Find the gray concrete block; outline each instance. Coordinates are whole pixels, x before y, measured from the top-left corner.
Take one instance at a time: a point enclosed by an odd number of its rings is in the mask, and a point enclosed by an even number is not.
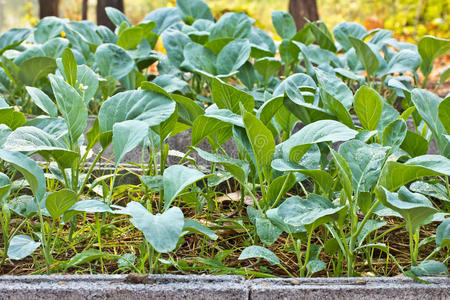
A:
[[[150,275],[145,282],[128,280],[126,275],[66,275],[62,276],[53,275],[49,276],[0,276],[0,299],[9,299],[32,300],[38,299],[55,300],[71,299],[69,300],[100,299],[176,299],[224,299],[228,300],[241,299],[248,299],[248,289],[242,277],[234,276],[185,276],[163,275]]]
[[[425,279],[431,282],[431,284],[426,284],[417,282],[409,278],[312,278],[284,279],[280,278],[274,279],[255,279],[249,283],[250,295],[250,299],[260,300],[265,299],[284,299],[288,300],[293,299],[356,299],[360,300],[389,299],[403,300],[410,299],[450,299],[450,278],[436,278],[430,277]]]

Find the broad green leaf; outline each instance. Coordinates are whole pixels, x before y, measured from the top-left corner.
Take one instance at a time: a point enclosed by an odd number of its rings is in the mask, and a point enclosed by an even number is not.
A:
[[[132,201],[127,204],[127,207],[118,212],[132,216],[130,220],[135,227],[143,232],[146,239],[157,252],[164,253],[173,251],[176,247],[184,226],[184,218],[183,213],[179,207],[173,207],[160,214],[153,215],[139,203]]]
[[[437,38],[432,36],[425,36],[419,40],[418,45],[418,51],[422,59],[422,62],[420,67],[423,74],[426,78],[430,74],[433,68],[434,59],[435,59],[449,52],[450,50],[450,40],[442,39]]]
[[[252,19],[242,12],[236,13],[227,13],[222,16],[215,24],[211,31],[210,35],[209,40],[215,40],[221,38],[243,39],[247,38],[250,34],[252,22]]]
[[[38,200],[42,200],[44,196],[46,189],[46,180],[44,174],[42,170],[35,161],[23,154],[19,152],[10,151],[8,150],[0,149],[0,159],[5,161],[12,165],[16,169],[23,175],[29,184],[34,195]]]
[[[417,111],[426,123],[431,130],[435,138],[436,138],[440,154],[449,158],[450,158],[450,144],[447,139],[443,136],[446,131],[444,126],[439,119],[439,107],[442,102],[440,98],[436,95],[428,91],[420,89],[414,89],[411,94],[411,99],[415,106]],[[445,109],[442,109],[441,115],[445,113]],[[447,106],[445,103],[443,107]]]
[[[64,264],[64,268],[67,269],[67,268],[76,266],[88,263],[95,260],[102,259],[112,259],[111,255],[107,252],[103,252],[97,249],[87,249],[77,254],[71,258],[68,262]]]
[[[210,85],[212,98],[213,102],[216,103],[219,109],[230,109],[233,113],[238,114],[240,113],[239,105],[242,104],[247,111],[252,111],[254,107],[255,103],[253,96],[243,91],[242,91],[231,85],[226,83],[219,79],[213,78]]]
[[[272,97],[277,97],[287,95],[290,99],[294,100],[303,98],[301,93],[299,89],[303,87],[310,87],[316,90],[317,86],[311,77],[306,74],[298,73],[299,74],[294,74],[290,76],[281,82],[276,88],[273,93]]]
[[[13,130],[25,124],[26,123],[26,119],[25,115],[21,112],[17,111],[15,111],[13,107],[8,107],[6,108],[1,108],[0,111],[0,124],[4,124],[6,125]]]
[[[217,57],[216,63],[216,67],[218,74],[228,74],[238,70],[249,58],[251,49],[250,44],[247,40],[234,40],[227,44],[220,52]]]
[[[347,208],[345,206],[339,207],[335,207],[332,202],[327,199],[315,194],[309,194],[307,198],[303,199],[297,196],[291,197],[281,204],[278,209],[278,213],[285,223],[295,226],[299,226],[301,225],[310,227],[308,231],[311,231],[323,224],[337,220],[340,212]]]
[[[443,185],[439,183],[431,183],[423,181],[414,181],[409,187],[412,191],[420,193],[445,201],[450,201],[450,200],[447,194],[446,187]]]
[[[63,52],[62,57],[62,65],[63,63],[65,77],[67,81],[71,86],[75,87],[75,85],[77,81],[77,62],[76,62],[73,54],[70,48],[66,48]]]
[[[323,142],[331,142],[346,141],[352,139],[357,135],[357,131],[351,129],[339,122],[332,120],[321,120],[307,125],[293,135],[287,140],[277,146],[277,151],[281,151],[285,160],[292,158],[291,160],[295,162],[299,161],[305,150],[298,147]],[[301,150],[299,156],[295,151]]]
[[[202,115],[196,118],[193,124],[193,128],[191,136],[191,146],[197,146],[204,138],[208,137],[213,138],[216,134],[220,133],[224,133],[232,127],[232,124],[224,122],[215,118],[210,117]],[[224,142],[230,138],[231,134],[223,141]],[[221,141],[216,141],[219,142]]]
[[[350,200],[353,194],[353,176],[352,171],[348,163],[342,155],[338,153],[333,149],[330,148],[331,155],[335,164],[337,168],[340,180],[346,195],[349,200]],[[356,184],[358,187],[361,183],[361,178],[359,178]],[[343,195],[341,193],[341,199],[343,199]],[[354,192],[358,192],[357,190]]]
[[[142,21],[142,23],[151,21],[157,24],[153,31],[156,35],[160,35],[167,29],[173,25],[180,22],[181,18],[178,8],[170,7],[165,7],[156,9],[147,14]]]
[[[323,108],[331,113],[335,116],[336,116],[337,120],[349,127],[352,128],[354,127],[352,118],[350,114],[343,104],[343,103],[338,100],[323,89],[320,89],[321,101],[322,99],[323,104]]]
[[[359,39],[363,39],[367,32],[366,28],[358,23],[346,22],[341,22],[333,29],[333,33],[335,38],[346,52],[348,50],[352,47],[352,45],[347,37],[353,37]]]
[[[328,50],[332,52],[336,52],[336,47],[329,31],[325,24],[321,21],[317,21],[315,22],[311,22],[309,23],[311,32],[315,37],[320,47],[320,48]]]
[[[408,229],[412,235],[418,230],[420,226],[425,224],[437,211],[434,207],[431,201],[421,194],[410,192],[406,187],[402,186],[397,193],[393,193],[384,188],[385,187],[378,188],[378,194],[383,205],[392,209],[400,214],[405,219]]]
[[[64,189],[51,193],[47,196],[45,204],[48,211],[54,220],[59,218],[77,202],[77,197],[76,193],[71,190],[67,189]]]
[[[412,266],[411,269],[412,273],[417,276],[426,276],[449,275],[449,272],[447,266],[443,263],[432,260],[428,260],[423,262],[422,262],[417,266]]]
[[[309,274],[311,275],[326,269],[327,268],[327,264],[324,262],[320,260],[316,259],[308,261],[308,262],[306,266],[308,273]]]
[[[297,31],[295,23],[293,17],[287,12],[279,10],[277,10],[272,12],[272,21],[274,28],[275,26],[276,31],[281,38],[289,40],[290,39],[295,35]]]
[[[32,100],[36,105],[50,116],[52,117],[56,117],[58,116],[58,112],[57,107],[51,99],[44,92],[37,88],[31,87],[26,87],[27,92],[28,92],[31,97]]]
[[[273,224],[272,223],[269,219],[260,217],[258,217],[257,216],[255,225],[258,236],[265,245],[270,245],[274,243],[276,241],[283,231]]]
[[[450,218],[447,218],[437,227],[436,232],[436,245],[442,248],[445,247],[450,247]]]
[[[124,22],[131,26],[131,24],[126,16],[119,10],[113,7],[106,7],[105,10],[106,13],[111,22],[118,27],[120,26],[122,22]]]
[[[11,259],[15,260],[19,260],[24,258],[33,253],[41,244],[40,242],[35,242],[31,237],[24,235],[15,235],[11,240],[9,244],[8,253],[8,257]]]
[[[414,132],[408,130],[402,144],[401,144],[400,148],[406,151],[412,157],[421,156],[419,155],[424,155],[428,152],[429,143],[425,138],[418,134]]]
[[[389,124],[384,130],[382,136],[382,145],[385,146],[389,146],[393,148],[398,148],[403,142],[406,136],[407,132],[407,127],[406,122],[402,119],[397,119]]]
[[[264,82],[267,82],[272,76],[276,76],[276,75],[279,71],[281,67],[281,62],[277,59],[273,57],[263,57],[263,58],[255,60],[254,65],[255,70],[262,76],[263,76]]]
[[[85,104],[83,100],[76,90],[61,78],[54,75],[49,75],[49,79],[60,111],[67,124],[72,144],[76,143],[78,139],[83,133],[87,125],[88,112]]]
[[[6,50],[14,48],[21,44],[30,34],[32,31],[31,29],[21,28],[14,28],[5,32],[0,35],[0,55],[2,55]]]
[[[162,88],[169,93],[172,93],[178,91],[182,92],[186,91],[188,87],[188,83],[185,81],[174,75],[172,75],[164,74],[157,77],[152,81],[155,85],[156,84]],[[192,100],[189,101],[193,102]]]
[[[219,154],[213,154],[205,151],[199,148],[192,148],[198,153],[200,157],[208,161],[221,164],[229,172],[235,177],[235,179],[242,183],[246,182],[250,169],[249,165],[246,162],[223,155]]]
[[[166,50],[167,56],[173,66],[180,67],[184,60],[184,56],[183,52],[186,45],[192,41],[187,35],[180,31],[173,29],[169,29],[164,32],[162,36],[163,45],[165,50]]]
[[[315,69],[317,78],[319,82],[319,86],[336,99],[343,104],[348,111],[352,105],[354,100],[353,95],[351,91],[347,85],[340,79],[334,76],[319,69]]]
[[[93,213],[112,212],[112,209],[102,201],[100,200],[92,199],[88,199],[86,200],[82,200],[77,202],[72,206],[70,207],[69,211],[77,211],[91,213]]]
[[[278,199],[282,199],[285,194],[293,187],[296,182],[296,178],[292,172],[291,172],[287,174],[276,178],[272,181],[268,188],[267,195],[267,200],[269,201],[268,205],[271,206],[277,198]],[[272,164],[273,166],[273,161]]]
[[[383,99],[374,89],[367,86],[363,86],[359,88],[355,95],[355,101],[354,108],[359,120],[364,128],[370,131],[376,129],[383,109]]]
[[[385,159],[387,148],[381,147],[375,144],[367,144],[357,140],[352,140],[344,143],[339,147],[339,153],[346,161],[351,171],[353,188],[356,193],[363,192],[370,192],[373,186],[377,181],[381,171],[381,167]]]
[[[0,124],[0,148],[2,148],[4,144],[5,143],[7,138],[11,133],[12,131],[8,126],[4,124]]]
[[[448,135],[449,133],[450,135],[450,97],[447,97],[439,104],[438,109],[438,115],[439,119],[444,127]]]
[[[36,86],[38,81],[43,78],[45,78],[48,74],[53,73],[56,69],[56,63],[54,58],[46,57],[33,57],[28,59],[21,63],[19,70],[19,75],[18,73],[19,78],[25,85],[30,86]]]
[[[218,236],[210,229],[204,225],[192,219],[185,219],[184,222],[183,230],[186,231],[202,234],[213,240],[217,240]]]
[[[194,169],[179,165],[171,166],[164,170],[163,178],[164,194],[164,206],[166,210],[170,207],[170,205],[180,192],[190,185],[208,176],[199,171]]]
[[[354,48],[358,57],[358,58],[362,63],[363,64],[368,76],[372,75],[377,71],[379,67],[379,63],[378,59],[376,55],[370,47],[365,43],[359,39],[351,37],[348,38],[350,42]]]
[[[406,184],[414,180],[427,176],[437,176],[441,175],[450,176],[450,161],[449,159],[439,155],[422,155],[411,159],[404,163],[400,163],[392,161],[388,161],[383,168],[382,172],[379,179],[378,184],[384,187],[389,191],[393,191]]]
[[[417,52],[405,49],[399,52],[392,57],[389,61],[386,70],[383,74],[403,73],[408,72],[415,73],[421,62],[421,59]]]
[[[199,44],[191,42],[184,47],[183,53],[185,60],[181,66],[183,66],[194,69],[191,71],[198,71],[196,70],[204,71],[210,74],[215,75],[217,72],[216,65],[216,61],[217,57],[213,52]]]
[[[204,19],[214,21],[214,18],[208,5],[204,1],[200,0],[177,0],[176,3],[177,6],[184,15],[184,19],[188,21],[188,24],[192,23],[194,19],[195,20],[200,19]]]
[[[240,255],[238,259],[243,260],[253,258],[263,258],[268,261],[271,265],[275,265],[280,264],[280,260],[278,258],[273,252],[268,249],[264,247],[258,246],[249,246],[244,249]]]
[[[92,71],[92,69],[85,65],[79,65],[77,69],[77,84],[76,88],[78,92],[83,99],[86,106],[89,106],[89,102],[95,95],[99,86],[99,79],[97,74]]]
[[[37,43],[42,44],[50,39],[55,37],[60,36],[62,31],[66,30],[66,26],[67,20],[51,16],[52,17],[45,17],[38,23],[34,32],[34,39]]]
[[[4,202],[9,195],[11,188],[11,182],[8,176],[5,174],[1,172],[0,173],[0,203],[4,203]]]
[[[249,38],[250,43],[252,48],[251,56],[256,59],[268,56],[274,56],[276,51],[276,47],[274,42],[271,36],[264,31],[256,27],[252,26],[251,31]]]
[[[58,140],[38,127],[28,126],[21,126],[9,135],[4,145],[4,148],[12,151],[16,151],[34,153],[38,153],[44,156],[48,161],[50,156],[54,158],[59,165],[64,168],[68,168],[72,167],[75,160],[79,157],[78,153],[69,150],[65,144],[62,141]]]
[[[450,78],[450,66],[446,68],[441,72],[438,82],[438,84],[441,85],[448,79]]]
[[[127,120],[133,120],[144,121],[148,127],[156,126],[170,117],[175,112],[176,103],[164,94],[158,92],[147,90],[132,90],[117,94],[105,101],[100,109],[99,114],[100,142],[104,148],[111,142],[111,134],[115,123],[121,122]]]
[[[252,114],[246,111],[243,116],[244,125],[254,153],[256,158],[257,164],[261,171],[266,167],[270,166],[275,149],[275,142],[272,134],[270,130],[259,120]]]
[[[358,240],[358,246],[362,246],[364,241],[369,234],[381,228],[387,224],[385,221],[370,219],[364,224],[364,225],[359,234],[357,238]],[[361,226],[361,222],[360,224],[359,222],[358,227]]]
[[[199,105],[191,99],[178,94],[172,94],[171,97],[177,104],[178,112],[178,116],[187,124],[192,126],[193,122],[197,119],[196,118],[204,114],[204,111],[200,105]],[[160,78],[161,76],[157,77]]]
[[[120,162],[125,154],[129,152],[141,144],[148,134],[148,128],[147,123],[143,121],[133,120],[128,120],[120,122],[113,124],[113,145],[115,160],[116,168]]]
[[[100,71],[100,74],[105,77],[109,75],[113,76],[116,80],[120,80],[126,77],[135,67],[134,61],[130,55],[122,48],[116,45],[107,43],[99,46],[95,53],[95,61]]]
[[[144,32],[143,28],[138,26],[133,26],[135,27],[131,27],[127,28],[120,32],[117,42],[117,45],[125,49],[126,50],[134,49],[141,43],[144,36]]]

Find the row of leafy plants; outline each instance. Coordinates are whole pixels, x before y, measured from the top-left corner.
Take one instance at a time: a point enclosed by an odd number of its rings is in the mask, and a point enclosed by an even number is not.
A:
[[[436,94],[424,89],[436,58],[450,51],[450,41],[427,36],[416,45],[397,41],[387,29],[367,30],[357,23],[340,23],[331,32],[322,21],[311,22],[298,32],[289,13],[273,11],[272,22],[282,41],[276,44],[268,34],[252,25],[255,21],[243,13],[227,13],[216,21],[204,1],[177,1],[177,7],[154,10],[135,26],[120,11],[107,7],[107,14],[116,27],[115,32],[87,21],[76,22],[52,17],[42,19],[35,29],[12,29],[0,35],[0,189],[2,246],[0,266],[6,270],[18,260],[32,259],[33,272],[118,272],[204,271],[264,276],[360,275],[364,269],[385,276],[389,264],[409,276],[448,275],[450,232],[449,204],[450,146],[450,96],[442,99]],[[139,146],[143,155],[139,164],[141,185],[117,185],[124,155]],[[168,166],[169,138],[190,129],[192,143],[176,165]],[[390,248],[388,236],[398,230],[408,236],[407,260],[400,261]],[[114,161],[112,174],[93,175],[106,148],[113,148]],[[239,191],[239,201],[227,208],[217,200],[228,192]],[[256,264],[246,267],[246,260],[264,258],[272,267]],[[223,262],[238,252],[241,263],[231,266]],[[232,138],[237,150],[228,154],[223,144]],[[440,75],[440,85],[450,76],[449,67]],[[436,143],[439,154],[427,154],[431,143]],[[158,40],[163,42],[165,53],[153,50]],[[191,157],[193,153],[209,163],[203,166]],[[421,237],[423,228],[432,228],[431,236]],[[191,246],[194,259],[181,255]],[[210,146],[208,151],[198,147],[205,139]],[[89,114],[95,116],[92,127],[87,128]],[[380,259],[387,268],[377,268]],[[106,267],[113,260],[113,269]]]

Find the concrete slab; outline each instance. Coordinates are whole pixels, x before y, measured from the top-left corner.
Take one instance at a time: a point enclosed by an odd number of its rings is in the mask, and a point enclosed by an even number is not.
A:
[[[430,277],[424,278],[432,284],[419,283],[409,278],[301,278],[292,279],[286,278],[244,280],[242,276],[162,275],[141,275],[137,276],[123,275],[52,275],[48,276],[0,276],[0,299],[28,300],[41,299],[51,300],[76,299],[223,299],[229,300],[238,299],[356,299],[360,300],[369,299],[450,299],[450,277]]]

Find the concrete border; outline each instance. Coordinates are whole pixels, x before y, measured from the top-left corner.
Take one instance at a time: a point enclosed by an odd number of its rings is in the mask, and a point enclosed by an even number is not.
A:
[[[144,275],[140,276],[120,275],[62,275],[36,276],[0,276],[0,299],[44,299],[49,300],[76,299],[214,299],[224,299],[228,300],[239,299],[356,299],[360,300],[369,299],[450,299],[450,277],[425,277],[431,284],[420,283],[408,278],[399,277],[395,278],[301,278],[292,279],[284,278],[246,280],[240,276],[182,275]]]

